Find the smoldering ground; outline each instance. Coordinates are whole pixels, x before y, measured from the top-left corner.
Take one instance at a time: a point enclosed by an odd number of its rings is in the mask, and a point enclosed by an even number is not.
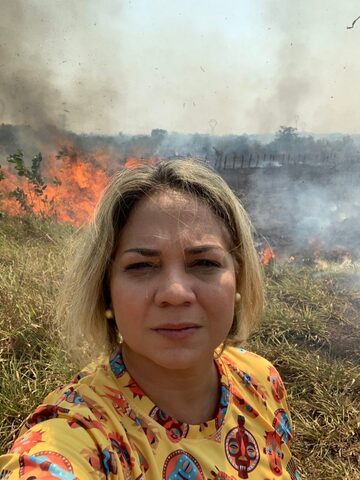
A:
[[[360,194],[358,186],[360,181],[360,164],[350,166],[344,162],[336,165],[326,166],[316,166],[304,165],[259,169],[251,176],[246,200],[253,220],[260,235],[284,256],[297,256],[299,261],[307,253],[311,255],[327,256],[331,259],[337,260],[347,257],[358,261],[360,254]]]

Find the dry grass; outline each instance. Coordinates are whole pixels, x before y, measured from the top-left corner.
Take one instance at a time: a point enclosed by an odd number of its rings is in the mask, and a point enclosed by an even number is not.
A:
[[[62,250],[66,239],[69,235],[70,227],[30,219],[0,219],[0,367],[1,371],[0,384],[0,450],[6,450],[14,438],[15,434],[25,415],[34,409],[43,398],[45,393],[50,391],[68,378],[72,367],[68,361],[64,361],[66,355],[59,341],[59,336],[52,322],[55,293],[61,271],[63,255]]]
[[[303,479],[351,479],[360,478],[360,321],[359,317],[360,289],[351,288],[360,278],[360,267],[349,265],[341,270],[335,265],[327,265],[304,268],[292,265],[270,267],[267,271],[268,301],[267,315],[260,331],[250,341],[253,348],[274,362],[280,371],[287,387],[296,430],[296,441],[294,448]]]
[[[303,479],[350,480],[360,478],[360,420],[359,415],[360,393],[360,268],[351,264],[341,266],[323,263],[307,268],[294,265],[275,266],[267,268],[268,304],[266,316],[261,329],[249,342],[249,347],[273,361],[280,371],[287,386],[297,438],[294,448]],[[63,225],[40,222],[34,219],[0,219],[0,366],[1,370],[0,389],[0,451],[5,451],[12,442],[22,419],[31,412],[48,392],[69,378],[74,368],[67,358],[53,323],[53,307],[64,258],[64,246],[72,229]]]

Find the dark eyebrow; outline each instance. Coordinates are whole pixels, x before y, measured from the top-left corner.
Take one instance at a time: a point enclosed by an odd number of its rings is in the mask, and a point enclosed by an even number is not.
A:
[[[138,253],[144,256],[149,257],[159,256],[160,254],[160,252],[158,250],[146,248],[144,247],[139,247],[137,248],[131,248],[124,251],[123,253]]]
[[[137,253],[143,256],[148,257],[153,257],[162,255],[159,250],[142,247],[134,247],[136,248],[131,248],[124,251],[123,254],[128,253]],[[214,245],[199,245],[201,246],[190,247],[185,249],[186,254],[194,255],[208,252],[212,250],[224,250],[220,246]]]
[[[223,250],[220,246],[214,245],[201,245],[199,246],[186,248],[185,251],[185,253],[192,255],[200,254],[202,253],[206,253],[212,250]]]

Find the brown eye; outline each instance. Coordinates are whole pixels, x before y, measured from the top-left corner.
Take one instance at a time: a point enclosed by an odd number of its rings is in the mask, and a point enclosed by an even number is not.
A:
[[[157,266],[156,264],[147,262],[135,262],[137,263],[133,263],[126,266],[124,270],[127,271],[135,271],[150,270],[156,268]]]
[[[213,268],[217,268],[221,266],[219,263],[213,260],[207,259],[198,259],[191,264],[191,266],[197,267]]]

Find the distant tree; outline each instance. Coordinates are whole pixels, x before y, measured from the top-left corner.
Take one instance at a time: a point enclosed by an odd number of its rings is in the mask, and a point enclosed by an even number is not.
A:
[[[298,138],[298,133],[297,128],[289,126],[280,126],[279,130],[275,133],[275,138],[278,140],[292,140]]]
[[[158,140],[162,140],[166,135],[167,137],[168,132],[164,129],[156,128],[158,129],[153,129],[151,132],[151,137],[156,139]]]
[[[342,162],[344,161],[348,161],[355,158],[359,158],[359,152],[354,141],[352,137],[347,134],[340,139],[332,143],[332,151],[336,156],[337,160]]]
[[[280,153],[291,153],[294,151],[297,142],[299,138],[298,132],[296,128],[289,126],[280,126],[279,130],[276,132],[275,137],[273,144],[276,150]]]

